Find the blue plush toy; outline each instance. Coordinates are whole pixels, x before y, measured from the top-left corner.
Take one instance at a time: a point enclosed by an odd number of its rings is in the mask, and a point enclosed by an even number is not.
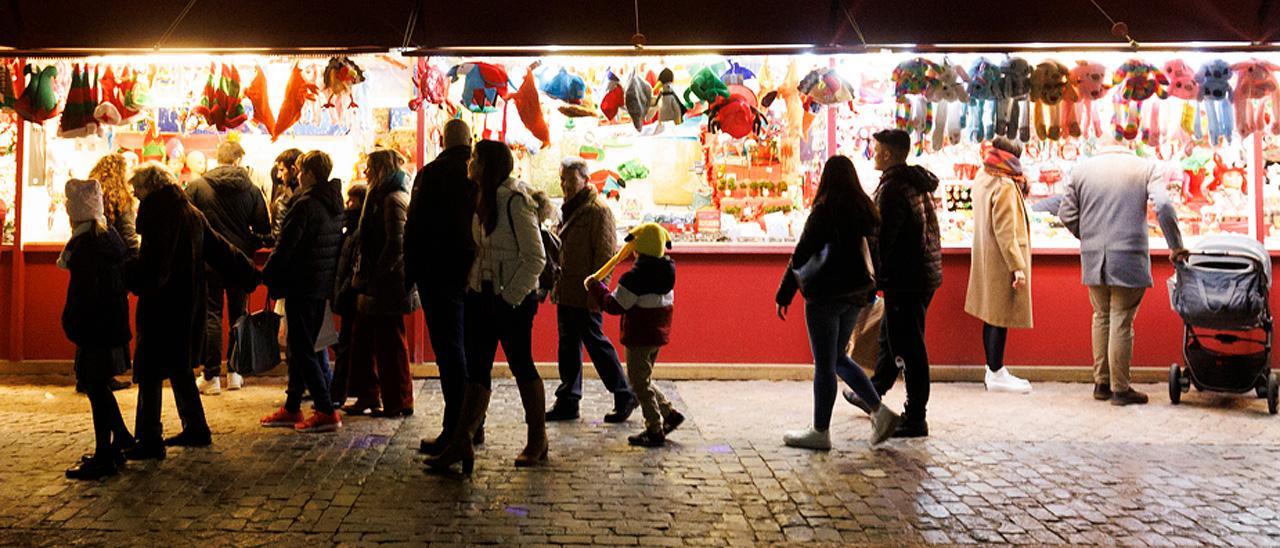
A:
[[[1216,145],[1223,139],[1230,140],[1234,129],[1233,89],[1230,82],[1232,75],[1231,66],[1225,61],[1220,59],[1206,62],[1196,74],[1195,79],[1199,87],[1198,98],[1202,105],[1208,122],[1211,144]],[[1202,136],[1198,109],[1195,123],[1197,139]]]
[[[586,86],[585,81],[579,76],[569,73],[565,68],[560,68],[558,72],[550,78],[543,81],[540,86],[541,91],[551,97],[572,104],[580,104],[585,96]]]

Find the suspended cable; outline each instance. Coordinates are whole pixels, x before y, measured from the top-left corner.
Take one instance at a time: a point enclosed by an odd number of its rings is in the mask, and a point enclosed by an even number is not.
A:
[[[416,24],[418,19],[421,15],[423,4],[422,0],[419,0],[411,11],[409,19],[406,23],[406,29],[402,41],[402,48],[406,49],[410,46],[414,32],[416,29]]]
[[[159,50],[187,15],[197,2],[199,0],[189,0],[187,5],[169,26],[154,46],[154,49]]]
[[[855,32],[862,46],[865,47],[868,45],[867,41],[859,25],[856,20],[852,15],[848,7],[841,1],[840,6],[845,16],[852,28]]]
[[[1139,43],[1129,34],[1128,26],[1125,22],[1116,20],[1101,6],[1097,0],[1089,0],[1092,4],[1111,24],[1111,33],[1115,36],[1124,38],[1132,48],[1136,50],[1140,47]]]

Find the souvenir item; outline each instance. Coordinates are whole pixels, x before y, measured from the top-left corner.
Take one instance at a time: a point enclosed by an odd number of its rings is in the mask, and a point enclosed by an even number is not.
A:
[[[514,101],[521,121],[534,137],[542,143],[542,148],[549,147],[551,142],[549,130],[542,111],[532,67],[526,70],[525,79],[514,95]]]
[[[934,83],[941,69],[933,62],[924,58],[915,58],[901,63],[894,69],[892,77],[895,85],[895,126],[908,132],[918,142],[923,142],[923,135],[931,130],[933,119],[933,104],[926,99],[925,93]]]
[[[27,77],[27,83],[22,93],[15,101],[13,109],[21,119],[34,124],[39,124],[59,114],[60,110],[59,102],[54,89],[57,70],[52,65],[41,68],[34,65],[27,65],[24,72]]]
[[[709,68],[702,68],[692,78],[689,86],[683,94],[684,101],[689,105],[693,105],[698,102],[713,104],[720,100],[727,100],[729,96],[727,85]],[[690,97],[696,97],[696,101]]]
[[[93,115],[98,102],[97,74],[95,68],[75,64],[72,71],[71,82],[65,106],[62,113],[57,134],[63,138],[74,138],[100,134],[99,127]]]
[[[338,101],[345,97],[350,108],[358,107],[352,94],[354,86],[365,81],[364,71],[353,61],[349,57],[339,56],[330,59],[322,74],[323,82],[323,90],[328,98],[322,108],[335,108],[341,114],[342,104]]]
[[[94,113],[95,117],[100,123],[110,125],[126,125],[131,123],[141,116],[141,112],[144,92],[130,67],[123,68],[117,76],[111,67],[107,67],[99,81],[99,85],[102,103],[96,108]]]
[[[267,80],[263,67],[259,66],[256,69],[256,75],[243,95],[250,100],[253,110],[253,121],[261,125],[265,132],[270,133],[275,129],[275,117],[268,101]]]
[[[953,144],[959,143],[961,136],[961,124],[969,98],[966,88],[968,74],[958,66],[947,63],[942,65],[935,65],[938,70],[936,77],[929,79],[925,92],[925,97],[933,105],[935,116],[933,132],[931,139],[932,149],[936,151],[941,150],[946,140]]]
[[[1069,84],[1073,88],[1076,99],[1072,104],[1064,105],[1063,112],[1064,119],[1062,123],[1071,137],[1096,137],[1102,135],[1101,121],[1097,114],[1095,102],[1104,98],[1109,89],[1105,67],[1099,63],[1078,60],[1076,65],[1069,70]]]
[[[965,115],[972,140],[979,142],[989,140],[995,137],[994,121],[998,97],[997,93],[1001,82],[1000,68],[985,58],[980,58],[973,63],[968,74],[968,86],[967,93],[969,97]]]
[[[210,74],[203,91],[200,104],[193,108],[192,112],[204,118],[207,124],[221,131],[237,128],[249,118],[243,107],[238,69],[233,66],[223,64],[220,68],[216,65],[210,65]]]
[[[672,122],[677,125],[682,124],[687,110],[686,106],[682,103],[673,87],[674,75],[670,68],[664,68],[658,76],[658,85],[653,89],[654,97],[651,107],[657,110],[657,118],[659,122]]]
[[[1166,63],[1163,67],[1163,71],[1170,82],[1168,90],[1170,97],[1180,103],[1179,113],[1177,117],[1178,123],[1173,135],[1184,144],[1189,142],[1193,136],[1201,133],[1199,126],[1199,109],[1195,106],[1199,92],[1199,85],[1194,78],[1196,74],[1183,60],[1173,60]]]
[[[1199,86],[1197,97],[1205,114],[1211,145],[1216,145],[1223,140],[1231,140],[1234,123],[1233,101],[1234,103],[1233,90],[1230,83],[1231,73],[1230,65],[1221,59],[1205,63],[1196,73],[1196,81]]]
[[[1040,139],[1059,140],[1062,136],[1060,123],[1062,103],[1066,102],[1069,107],[1076,99],[1075,90],[1069,83],[1069,69],[1064,65],[1056,61],[1046,61],[1037,65],[1032,75],[1032,87],[1030,95],[1034,111],[1034,123],[1037,137]]]
[[[582,77],[570,73],[564,68],[560,68],[558,72],[541,83],[539,88],[550,97],[571,104],[580,104],[585,96],[586,86]]]
[[[292,69],[290,77],[286,85],[284,99],[277,117],[275,126],[272,132],[272,142],[276,141],[281,135],[301,119],[303,107],[308,103],[315,101],[318,94],[318,86],[307,81],[300,67],[296,63]]]
[[[450,68],[447,74],[450,82],[454,82],[459,78],[464,78],[462,97],[462,105],[472,112],[483,113],[495,111],[498,98],[507,99],[509,92],[509,84],[506,70],[502,66],[481,62],[468,62]]]
[[[1154,66],[1138,59],[1133,59],[1121,65],[1113,74],[1112,86],[1120,86],[1114,98],[1116,105],[1113,121],[1116,139],[1133,140],[1141,136],[1143,141],[1153,146],[1158,146],[1159,124],[1159,102],[1154,102],[1144,111],[1144,102],[1153,97],[1163,99],[1167,97],[1168,80],[1164,73]],[[1144,117],[1148,119],[1148,123],[1143,124]]]
[[[1249,61],[1231,65],[1231,69],[1236,75],[1236,85],[1234,89],[1234,103],[1236,128],[1242,137],[1246,137],[1257,131],[1265,130],[1268,125],[1265,115],[1266,103],[1270,103],[1272,110],[1270,130],[1273,134],[1280,134],[1280,86],[1277,82],[1274,72],[1280,70],[1280,66],[1268,61],[1254,59]]]
[[[714,104],[709,111],[709,117],[708,130],[713,132],[722,130],[734,138],[742,138],[752,134],[761,132],[766,122],[765,115],[756,108],[748,98],[736,94],[730,96],[729,100]]]
[[[606,120],[611,121],[615,120],[619,111],[623,106],[625,101],[623,88],[618,77],[612,70],[606,72],[606,80],[604,93],[599,105],[601,112]]]
[[[625,108],[636,130],[640,131],[647,120],[653,95],[653,91],[650,85],[636,71],[632,74],[625,91]]]
[[[996,134],[1027,142],[1030,137],[1029,102],[1030,98],[1032,66],[1023,58],[1010,58],[1001,65],[1001,83],[996,123]]]
[[[417,96],[409,102],[409,109],[417,111],[423,103],[438,106],[444,106],[451,115],[455,110],[452,104],[448,102],[447,96],[448,90],[448,81],[444,73],[432,64],[427,57],[419,60],[416,66],[413,81]]]

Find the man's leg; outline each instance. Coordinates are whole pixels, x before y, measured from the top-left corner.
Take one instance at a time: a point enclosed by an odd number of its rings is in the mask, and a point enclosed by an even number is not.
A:
[[[1140,304],[1145,292],[1145,288],[1131,288],[1113,287],[1111,293],[1110,322],[1110,335],[1107,353],[1109,362],[1113,392],[1122,392],[1130,389],[1130,364],[1132,359],[1134,332],[1133,324]]]
[[[927,309],[932,293],[895,293],[892,298],[886,297],[886,320],[889,324],[889,339],[895,362],[899,360],[903,363],[903,373],[907,388],[907,393],[903,424],[925,424],[926,408],[930,393],[930,376],[927,352],[924,337],[924,326]]]
[[[249,296],[243,291],[237,288],[226,287],[224,289],[226,297],[226,313],[228,324],[232,330],[240,319],[247,315],[248,303]],[[226,348],[226,356],[230,356],[236,340],[235,336],[229,336]],[[232,364],[228,363],[228,373],[240,373],[242,372],[232,370]],[[221,336],[220,325],[219,327],[219,340]]]
[[[583,343],[603,384],[614,396],[616,410],[626,410],[634,398],[629,387],[615,348],[612,342],[603,332],[603,314],[584,309],[583,325],[584,329],[581,333]]]
[[[191,369],[181,366],[176,369],[170,378],[171,387],[174,395],[175,402],[183,428],[183,433],[189,433],[194,437],[207,436],[210,431],[208,427],[199,392],[196,387],[194,376]]]
[[[459,410],[460,412],[467,377],[463,336],[463,295],[461,291],[433,291],[426,291],[427,303],[424,315],[439,371],[442,394],[444,401],[442,428],[440,439],[446,440],[457,425]]]
[[[141,379],[138,384],[138,390],[135,423],[135,432],[138,443],[145,446],[152,447],[163,445],[163,426],[161,418],[161,414],[163,395],[163,381],[157,380]]]
[[[1111,288],[1107,286],[1088,286],[1089,296],[1093,310],[1092,321],[1092,345],[1095,385],[1111,387],[1111,377],[1109,359],[1109,349],[1111,306]]]
[[[327,309],[325,300],[314,300],[292,299],[286,310],[290,327],[287,342],[292,348],[289,372],[290,376],[286,410],[293,412],[300,411],[302,386],[310,391],[316,410],[321,413],[331,414],[333,410],[328,384],[325,378],[325,369],[321,354],[314,349]]]
[[[222,321],[225,289],[221,277],[211,269],[206,269],[207,303],[205,325],[204,347],[202,364],[204,368],[203,376],[206,380],[210,380],[221,375],[222,351]]]
[[[884,307],[885,311],[881,319],[879,334],[879,347],[874,372],[871,378],[872,383],[879,394],[884,395],[893,387],[901,370],[895,360],[889,333],[888,311],[890,307],[890,297],[887,291],[884,296]]]
[[[582,394],[582,372],[583,364],[582,357],[583,335],[585,328],[587,310],[558,304],[557,308],[558,340],[558,363],[560,383],[555,391],[556,401],[554,407],[575,412],[570,414],[575,416]],[[557,420],[557,413],[552,413],[552,420]]]

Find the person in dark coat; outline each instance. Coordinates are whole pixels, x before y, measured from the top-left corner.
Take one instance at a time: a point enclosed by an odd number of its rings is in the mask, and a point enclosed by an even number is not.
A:
[[[263,269],[263,277],[270,297],[287,299],[286,318],[288,323],[289,369],[287,396],[284,406],[261,421],[262,426],[292,428],[301,432],[329,432],[340,428],[342,423],[333,407],[329,391],[327,350],[316,346],[333,291],[342,235],[343,207],[340,180],[328,178],[333,164],[326,153],[313,151],[300,158],[300,188],[282,225],[278,242]],[[301,405],[304,390],[310,390],[317,411],[308,419],[303,419]]]
[[[343,213],[343,223],[339,257],[335,278],[334,298],[332,308],[339,318],[339,339],[333,348],[335,355],[333,375],[330,386],[330,396],[336,409],[343,407],[346,401],[349,372],[351,341],[355,316],[355,298],[351,286],[354,271],[355,237],[368,188],[365,184],[358,183],[350,186],[347,192],[347,199]]]
[[[225,142],[218,147],[217,160],[221,165],[209,171],[188,185],[186,191],[193,204],[203,213],[211,227],[237,250],[251,257],[271,242],[271,227],[262,193],[253,183],[247,170],[239,165],[245,152],[237,142]],[[203,379],[198,385],[202,394],[215,395],[222,391],[221,374],[223,355],[223,324],[224,298],[228,325],[234,326],[239,319],[247,314],[248,295],[225,282],[214,269],[210,269],[206,274],[208,304],[205,328],[205,341],[203,361]],[[243,378],[239,371],[229,371],[227,389],[238,390],[243,385]],[[227,345],[227,356],[231,353],[232,336]]]
[[[271,233],[273,237],[278,236],[284,218],[298,185],[297,160],[304,154],[300,149],[292,148],[280,153],[276,158],[271,172],[272,186],[270,197],[270,215],[272,228]]]
[[[455,430],[467,378],[463,328],[464,324],[463,307],[469,272],[475,257],[475,243],[471,234],[471,220],[475,210],[476,186],[467,176],[467,166],[471,153],[472,135],[466,123],[454,118],[445,125],[442,138],[443,150],[436,159],[423,167],[416,176],[405,229],[405,246],[406,282],[416,285],[424,302],[423,314],[438,367],[444,403],[442,431],[436,438],[421,440],[420,453],[437,454]],[[483,437],[482,430],[477,430],[476,437]]]
[[[106,224],[115,230],[126,246],[129,256],[135,255],[140,245],[140,241],[136,232],[136,207],[127,179],[128,163],[121,153],[111,153],[103,156],[89,173],[89,178],[98,181],[101,186]],[[124,375],[131,367],[132,358],[130,348],[125,345],[125,359],[119,362],[115,375]],[[116,391],[131,387],[131,382],[114,379],[110,381],[111,390]]]
[[[134,370],[139,389],[136,432],[139,443],[125,455],[130,459],[163,459],[166,446],[208,446],[212,441],[192,372],[202,357],[206,301],[205,264],[211,266],[230,286],[249,293],[258,285],[259,276],[250,259],[212,229],[199,210],[192,205],[171,174],[158,164],[138,168],[130,181],[140,202],[137,227],[142,240],[139,256],[126,263],[126,281],[130,291],[138,296],[136,315],[137,339]],[[183,426],[181,433],[162,442],[163,428],[161,421],[162,388],[164,379],[170,381]]]
[[[413,413],[413,395],[404,317],[420,307],[417,291],[405,282],[404,229],[409,201],[409,177],[402,169],[403,159],[395,150],[381,149],[370,154],[366,169],[367,178],[371,183],[358,230],[356,269],[351,286],[355,292],[357,316],[352,337],[352,353],[348,389],[357,395],[357,402],[346,411],[361,414],[367,411],[379,417],[407,416]]]
[[[75,369],[78,388],[88,396],[92,412],[95,438],[95,452],[65,472],[67,477],[73,479],[96,479],[115,474],[124,451],[135,444],[124,422],[110,383],[120,364],[127,359],[125,349],[131,339],[127,293],[123,276],[123,264],[128,254],[127,247],[117,232],[105,222],[101,185],[95,180],[82,181],[72,179],[65,185],[66,207],[73,226],[73,234],[58,261],[59,266],[70,271],[71,276],[62,317],[63,328],[69,340],[76,345]]]

